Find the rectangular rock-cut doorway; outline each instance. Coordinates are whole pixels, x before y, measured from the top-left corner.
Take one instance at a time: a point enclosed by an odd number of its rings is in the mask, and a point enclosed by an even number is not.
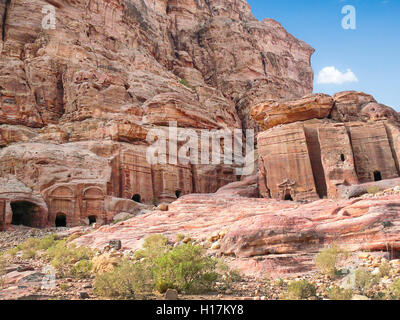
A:
[[[21,225],[29,227],[37,228],[41,228],[46,227],[41,224],[41,220],[39,216],[40,212],[39,207],[35,204],[31,202],[27,201],[16,201],[11,203],[12,215],[12,220],[11,225]]]
[[[328,194],[325,173],[322,162],[321,148],[318,133],[318,126],[304,126],[304,129],[306,140],[308,150],[315,184],[316,188],[318,194],[321,199],[326,198]]]

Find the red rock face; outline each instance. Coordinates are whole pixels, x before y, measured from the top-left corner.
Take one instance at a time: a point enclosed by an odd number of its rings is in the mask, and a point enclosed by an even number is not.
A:
[[[216,243],[220,245],[219,253],[235,259],[228,259],[229,263],[247,274],[263,277],[266,273],[271,276],[279,276],[306,272],[315,269],[313,261],[315,254],[325,246],[333,242],[349,251],[365,250],[370,251],[386,251],[387,242],[391,244],[395,253],[400,251],[398,220],[400,204],[398,195],[378,197],[374,199],[360,199],[336,201],[321,200],[306,204],[268,199],[260,199],[250,198],[256,185],[255,176],[245,181],[227,186],[215,194],[203,195],[188,195],[171,204],[168,211],[157,211],[111,226],[105,226],[94,232],[76,239],[75,244],[101,248],[109,244],[109,240],[118,238],[122,241],[122,250],[135,250],[140,248],[145,238],[154,233],[166,235],[173,241],[177,234],[183,234],[209,247]]]
[[[317,94],[313,95],[310,95],[298,100],[280,101],[270,101],[259,104],[252,108],[251,113],[252,117],[258,122],[261,127],[265,130],[272,128],[279,125],[292,123],[312,119],[322,119],[328,117],[332,109],[334,102],[330,96],[322,94]]]
[[[252,116],[266,130],[258,135],[260,192],[263,196],[285,200],[313,200],[326,197],[333,198],[340,197],[340,189],[357,184],[396,178],[399,177],[399,136],[400,124],[397,114],[392,108],[376,103],[372,97],[363,93],[344,92],[334,95],[333,99],[328,96],[314,95],[293,101],[266,102],[255,106],[252,110]]]
[[[249,115],[250,107],[266,99],[297,98],[312,92],[313,74],[309,61],[314,49],[288,34],[280,24],[272,20],[257,21],[251,14],[249,5],[244,1],[211,0],[205,1],[143,0],[96,0],[88,2],[83,0],[21,0],[1,3],[0,80],[0,176],[9,181],[16,179],[30,189],[32,204],[41,201],[40,207],[46,212],[43,225],[55,225],[57,215],[64,216],[68,227],[94,220],[107,222],[133,198],[147,203],[176,200],[177,196],[195,192],[211,193],[231,182],[237,181],[234,165],[149,164],[145,157],[148,144],[146,137],[150,129],[168,130],[169,122],[175,122],[178,127],[198,130],[258,128]],[[7,183],[8,187],[0,197],[4,202],[2,228],[12,223],[12,205],[17,194],[13,184]],[[47,3],[55,6],[56,29],[44,29],[41,24],[46,15],[42,10]],[[138,207],[133,201],[131,211]]]

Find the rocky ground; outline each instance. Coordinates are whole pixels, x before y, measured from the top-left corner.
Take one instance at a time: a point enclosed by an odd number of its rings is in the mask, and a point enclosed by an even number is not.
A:
[[[292,274],[288,273],[281,277],[267,271],[256,276],[247,274],[242,275],[241,279],[227,286],[226,283],[217,283],[217,291],[209,295],[178,295],[178,299],[187,300],[191,299],[210,300],[272,300],[287,299],[290,285],[293,281],[304,280],[314,285],[316,289],[316,293],[303,299],[324,300],[334,298],[330,293],[331,288],[344,286],[345,280],[352,276],[352,270],[359,268],[367,271],[369,277],[376,277],[376,282],[372,281],[368,286],[355,288],[347,299],[365,300],[385,298],[390,291],[394,282],[400,278],[400,260],[394,258],[390,246],[388,249],[375,252],[353,252],[341,260],[337,266],[339,273],[334,276],[327,276],[316,270],[315,265],[312,270]],[[20,252],[11,256],[4,253],[31,238],[40,238],[57,233],[59,238],[67,238],[71,240],[82,235],[89,238],[93,232],[102,233],[101,229],[97,231],[92,227],[65,228],[40,230],[24,227],[13,227],[12,230],[0,233],[0,255],[7,261],[2,289],[0,291],[0,299],[4,300],[15,299],[42,300],[40,299],[61,300],[102,299],[94,294],[93,288],[95,277],[94,273],[87,278],[63,277],[57,274],[55,287],[47,288],[43,281],[48,263],[43,252],[38,251],[34,257],[27,257]],[[97,256],[111,258],[130,254],[130,250],[125,251],[112,249],[107,245],[98,252]],[[387,190],[378,195],[371,194],[362,198],[373,198],[391,195],[399,190]],[[161,300],[166,299],[165,295],[155,293],[145,298]],[[235,265],[235,258],[226,256],[225,260],[228,265]],[[217,250],[220,246],[219,240],[214,242],[214,248],[209,248],[218,256]],[[188,241],[189,237],[180,241]],[[218,235],[220,238],[226,235]],[[212,241],[208,247],[212,246]]]

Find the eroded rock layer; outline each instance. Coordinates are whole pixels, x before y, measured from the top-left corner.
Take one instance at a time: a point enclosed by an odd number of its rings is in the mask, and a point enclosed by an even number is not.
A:
[[[163,234],[172,241],[176,241],[176,235],[181,234],[209,248],[210,253],[221,253],[231,265],[252,276],[265,277],[265,275],[277,277],[292,274],[304,273],[315,269],[314,258],[318,251],[328,245],[334,243],[349,251],[386,251],[389,244],[391,254],[400,257],[399,229],[400,223],[399,217],[400,203],[399,193],[384,195],[371,199],[360,199],[333,201],[325,199],[305,204],[271,199],[260,199],[252,198],[255,185],[255,177],[227,186],[215,194],[203,195],[188,195],[171,204],[168,211],[157,211],[111,226],[105,226],[96,231],[75,240],[75,244],[101,248],[107,246],[110,240],[118,239],[122,240],[122,250],[133,250],[140,249],[145,238],[153,234]]]

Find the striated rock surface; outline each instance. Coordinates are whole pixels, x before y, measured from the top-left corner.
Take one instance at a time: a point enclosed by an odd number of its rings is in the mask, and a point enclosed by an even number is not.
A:
[[[319,119],[328,118],[334,103],[333,99],[329,96],[324,94],[316,94],[303,97],[302,99],[285,101],[275,101],[265,102],[257,105],[252,108],[251,113],[252,116],[264,130],[269,129],[282,124],[287,124],[312,119]]]
[[[252,115],[265,130],[258,135],[259,171],[260,192],[263,197],[287,200],[315,200],[327,197],[334,199],[341,197],[341,190],[352,185],[397,178],[400,176],[399,157],[400,152],[399,143],[400,122],[397,113],[391,108],[373,101],[372,97],[363,93],[351,92],[342,92],[331,97],[324,95],[311,95],[295,101],[286,101],[268,102],[257,105],[252,109]]]
[[[350,91],[345,91],[343,92],[336,93],[333,97],[335,104],[332,111],[332,119],[338,121],[343,122],[356,121],[360,120],[361,111],[363,107],[367,104],[371,102],[377,102],[372,96],[362,92]]]
[[[254,183],[250,178],[247,183],[240,185],[235,184],[228,186],[216,194],[202,195],[188,195],[171,204],[168,211],[155,211],[112,226],[105,226],[96,231],[75,240],[75,244],[103,248],[113,237],[122,240],[122,250],[135,250],[141,247],[144,239],[151,234],[163,234],[173,240],[176,234],[183,234],[209,247],[221,248],[218,252],[226,256],[231,265],[239,268],[245,273],[260,276],[270,275],[277,276],[307,272],[314,268],[313,257],[322,248],[331,243],[336,243],[349,250],[386,251],[387,242],[397,255],[400,251],[399,232],[399,222],[400,199],[398,194],[363,200],[359,199],[338,201],[322,200],[306,204],[294,202],[240,197],[234,193],[245,190]],[[217,251],[210,249],[211,253]],[[226,189],[231,189],[230,194]]]
[[[162,0],[137,2],[130,0],[61,1],[34,1],[7,2],[2,6],[4,18],[0,72],[1,101],[0,122],[36,127],[91,118],[126,119],[157,124],[173,119],[181,121],[184,126],[204,127],[203,121],[219,126],[240,127],[239,114],[245,122],[248,108],[259,99],[290,97],[299,97],[312,91],[313,72],[310,65],[311,47],[287,33],[280,24],[272,20],[257,21],[252,15],[248,4],[241,0],[233,3],[225,0],[203,1],[168,1]],[[42,29],[42,21],[45,16],[41,11],[46,3],[55,6],[56,24],[55,29]],[[158,109],[157,114],[166,112],[166,117],[156,116],[154,108]]]

